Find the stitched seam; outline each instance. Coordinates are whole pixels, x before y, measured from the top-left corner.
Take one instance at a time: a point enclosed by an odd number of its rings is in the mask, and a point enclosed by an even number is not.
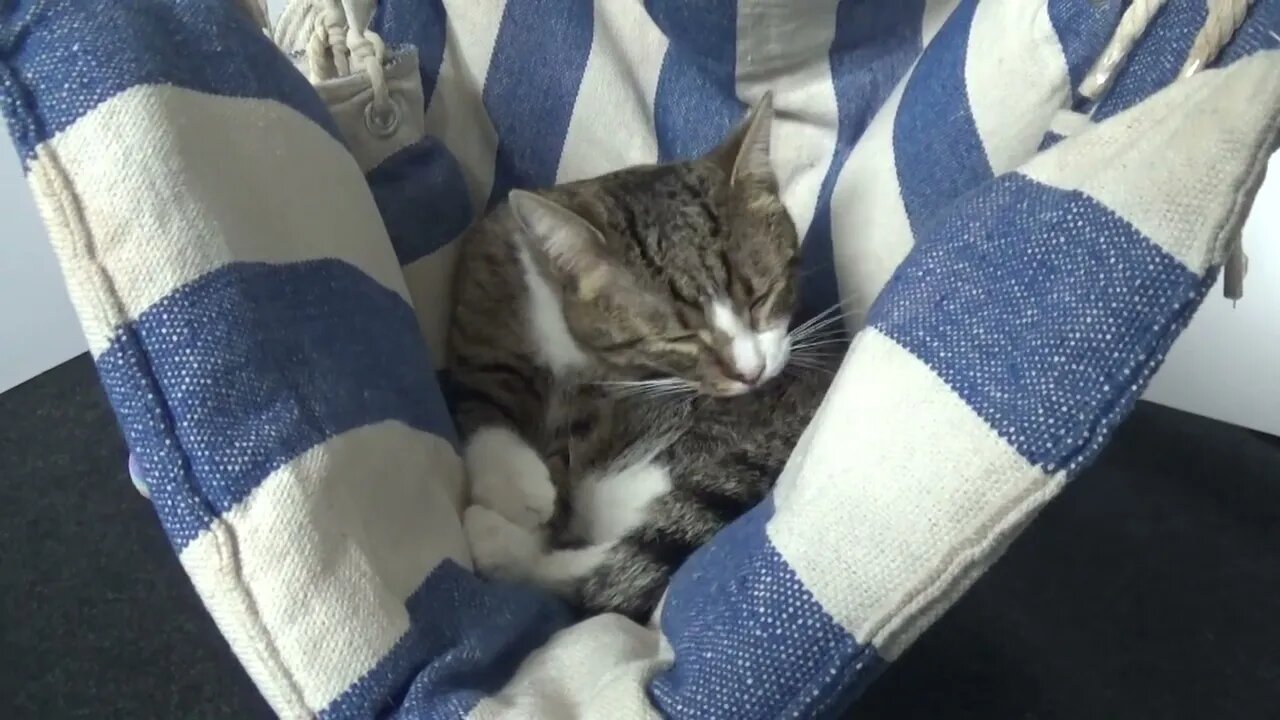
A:
[[[29,178],[41,196],[57,204],[47,212],[56,216],[47,223],[50,227],[64,226],[70,237],[69,247],[74,259],[87,261],[82,267],[66,266],[65,272],[85,272],[90,279],[94,301],[91,307],[80,309],[94,314],[102,328],[122,327],[138,351],[134,369],[140,389],[153,399],[161,415],[165,434],[173,443],[181,463],[181,478],[193,497],[199,498],[205,512],[214,519],[210,526],[218,553],[219,569],[245,610],[254,649],[264,668],[273,667],[287,689],[293,703],[303,708],[307,707],[297,681],[277,652],[270,633],[262,622],[248,585],[241,576],[233,534],[229,525],[219,519],[207,497],[193,481],[190,458],[174,428],[173,414],[164,395],[160,390],[143,342],[134,329],[129,328],[123,302],[115,288],[114,279],[99,258],[95,236],[84,218],[74,183],[51,145],[45,142],[36,152],[37,163],[33,163]],[[30,118],[39,117],[32,106],[14,97],[15,104]]]

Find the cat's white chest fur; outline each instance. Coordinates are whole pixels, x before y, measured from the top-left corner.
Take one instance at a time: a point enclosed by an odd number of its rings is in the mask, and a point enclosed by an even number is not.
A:
[[[574,530],[590,543],[609,543],[619,539],[633,529],[643,524],[651,502],[671,490],[671,478],[666,466],[646,459],[600,478],[580,483],[575,487],[573,505],[575,509]]]
[[[589,362],[588,356],[583,352],[570,332],[565,320],[560,300],[536,267],[526,248],[516,241],[514,245],[523,271],[523,277],[528,293],[527,319],[529,324],[529,333],[541,360],[555,375],[560,376],[572,370],[586,366]]]

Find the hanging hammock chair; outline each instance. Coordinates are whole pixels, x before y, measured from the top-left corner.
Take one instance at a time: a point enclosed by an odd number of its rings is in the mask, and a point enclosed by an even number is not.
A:
[[[235,653],[281,717],[760,718],[836,716],[985,570],[1033,516],[1098,454],[1224,266],[1228,292],[1238,293],[1243,264],[1238,234],[1280,130],[1280,0],[811,0],[380,0],[295,0],[269,33],[263,9],[251,0],[21,0],[0,4],[0,102],[139,476],[188,575]],[[443,359],[455,238],[510,188],[542,186],[705,151],[768,89],[777,111],[773,142],[784,199],[803,236],[806,308],[846,302],[857,338],[771,498],[723,532],[679,571],[650,627],[608,615],[580,621],[542,591],[475,578],[457,516],[465,493]]]

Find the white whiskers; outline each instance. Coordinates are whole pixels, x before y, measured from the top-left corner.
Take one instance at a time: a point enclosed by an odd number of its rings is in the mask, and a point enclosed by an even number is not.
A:
[[[619,397],[643,397],[651,399],[662,398],[676,398],[686,395],[696,394],[697,390],[696,386],[681,378],[661,378],[648,380],[604,381],[599,381],[592,384],[606,388],[613,394]]]
[[[832,335],[810,340],[802,343],[791,345],[792,353],[805,350],[822,348],[830,346],[847,344],[848,340],[841,331],[837,336]]]
[[[791,352],[786,370],[795,376],[802,370],[814,370],[834,374],[834,367],[844,355],[844,350],[850,340],[843,322],[851,313],[844,310],[845,303],[841,302],[829,307],[798,326],[789,333]]]
[[[824,339],[831,336],[845,334],[845,329],[841,321],[847,319],[853,312],[849,310],[841,310],[846,307],[847,302],[839,302],[818,313],[811,318],[790,331],[789,336],[793,347],[803,345],[806,341]]]

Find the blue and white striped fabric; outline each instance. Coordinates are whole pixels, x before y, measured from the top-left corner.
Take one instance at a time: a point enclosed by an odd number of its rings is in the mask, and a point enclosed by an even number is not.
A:
[[[1206,15],[1205,0],[1169,0],[1108,94],[1087,109],[1072,92],[1108,41],[1124,6],[1117,0],[539,0],[383,0],[372,26],[393,49],[385,77],[405,117],[389,138],[372,137],[362,122],[371,87],[363,74],[310,84],[235,4],[219,0],[20,0],[0,6],[0,100],[110,398],[176,552],[220,629],[272,706],[284,717],[834,717],[957,597],[1107,440],[1208,288],[1244,217],[1280,128],[1280,0],[1259,0],[1212,70],[1172,83]],[[844,298],[866,323],[772,499],[723,533],[677,574],[655,628],[605,616],[574,625],[562,605],[535,590],[476,580],[456,518],[463,488],[457,448],[439,378],[454,239],[474,215],[515,187],[549,185],[636,163],[683,157],[708,148],[768,88],[779,114],[773,139],[785,200],[805,239],[806,303],[816,309]]]

